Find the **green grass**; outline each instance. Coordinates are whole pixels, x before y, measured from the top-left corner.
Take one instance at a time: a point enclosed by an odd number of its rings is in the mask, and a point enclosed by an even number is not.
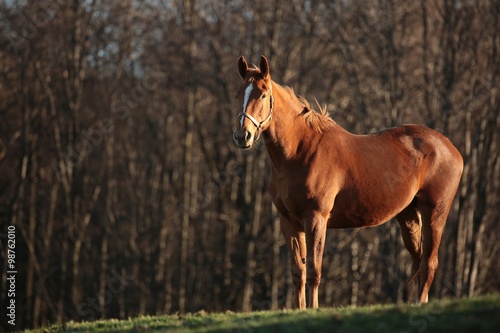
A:
[[[156,316],[143,316],[126,320],[105,320],[78,323],[74,322],[24,332],[211,332],[271,333],[280,332],[291,333],[295,332],[356,333],[374,332],[415,333],[448,332],[460,333],[465,332],[500,332],[500,295],[488,295],[470,299],[458,299],[434,301],[422,306],[406,305],[380,305],[361,307],[322,308],[315,310],[300,311],[294,310],[272,311],[263,311],[247,313],[217,313],[209,314],[204,312],[182,315]]]

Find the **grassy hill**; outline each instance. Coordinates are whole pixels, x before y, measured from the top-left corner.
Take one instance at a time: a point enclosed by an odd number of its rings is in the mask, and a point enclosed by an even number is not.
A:
[[[104,320],[80,323],[70,322],[63,325],[55,325],[25,332],[217,332],[265,333],[284,332],[288,333],[297,332],[354,333],[377,332],[416,333],[449,332],[459,333],[466,332],[500,332],[500,295],[489,295],[470,299],[459,299],[434,301],[422,306],[406,305],[380,305],[361,307],[322,308],[317,310],[298,311],[294,310],[270,311],[263,311],[247,313],[215,313],[211,314],[203,312],[183,315],[155,316],[143,316],[126,320]]]

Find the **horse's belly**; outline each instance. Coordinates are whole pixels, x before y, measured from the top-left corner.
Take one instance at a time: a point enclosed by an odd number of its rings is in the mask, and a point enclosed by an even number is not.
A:
[[[328,228],[352,228],[373,227],[384,223],[394,217],[406,207],[410,203],[413,198],[409,197],[402,200],[392,201],[393,200],[377,203],[371,203],[368,205],[353,202],[349,203],[336,202],[330,215],[328,223]]]
[[[359,216],[355,217],[351,216],[347,216],[344,214],[339,214],[337,215],[332,215],[328,222],[328,228],[338,229],[349,228],[354,228],[373,227],[384,223],[391,219],[394,216],[389,216],[381,218],[370,216]]]

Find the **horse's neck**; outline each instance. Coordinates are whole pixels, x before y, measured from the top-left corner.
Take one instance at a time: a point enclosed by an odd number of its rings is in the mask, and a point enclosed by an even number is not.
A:
[[[303,106],[298,102],[296,98],[290,98],[290,93],[280,86],[273,82],[273,93],[275,101],[274,106],[273,116],[270,127],[263,134],[267,149],[272,158],[281,159],[288,159],[293,158],[302,142],[311,130],[298,116],[303,111]]]

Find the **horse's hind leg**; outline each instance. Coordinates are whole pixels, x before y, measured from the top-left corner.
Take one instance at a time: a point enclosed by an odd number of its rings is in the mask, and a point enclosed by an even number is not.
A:
[[[410,282],[415,278],[418,273],[422,254],[422,226],[420,214],[417,205],[417,199],[415,198],[405,209],[396,216],[396,218],[401,228],[401,232],[404,243],[412,258],[412,273]],[[409,294],[414,295],[414,292]]]
[[[419,202],[419,208],[422,218],[423,245],[422,260],[420,266],[420,278],[419,299],[419,303],[426,303],[428,300],[428,293],[434,278],[435,273],[438,266],[438,257],[439,247],[441,240],[448,213],[451,207],[452,198],[449,200],[442,199],[434,201]]]

